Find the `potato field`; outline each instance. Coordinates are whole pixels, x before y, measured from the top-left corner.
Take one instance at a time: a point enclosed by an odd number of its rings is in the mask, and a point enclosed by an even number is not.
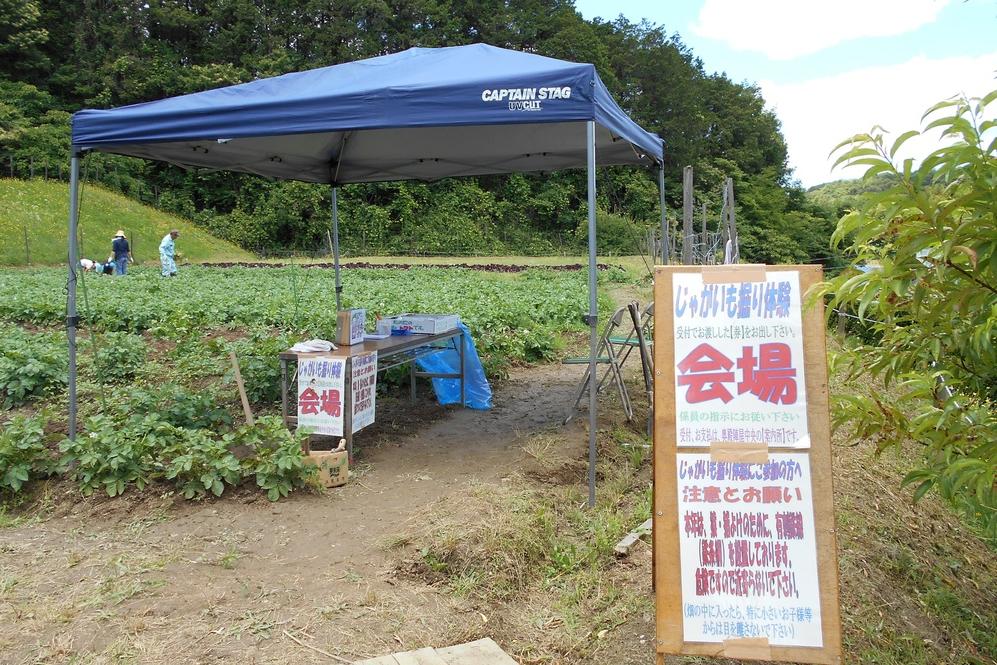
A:
[[[112,496],[156,482],[171,483],[186,498],[223,493],[227,487],[253,482],[275,501],[306,482],[311,468],[301,465],[298,442],[275,414],[279,396],[278,353],[302,338],[333,338],[336,317],[333,273],[329,270],[291,266],[269,269],[188,267],[175,279],[163,279],[155,269],[138,268],[123,278],[84,274],[77,284],[82,325],[78,338],[81,436],[73,443],[66,439],[67,342],[62,324],[65,316],[65,271],[53,268],[0,271],[0,401],[4,426],[0,441],[0,491],[17,493],[34,479],[68,474],[86,495],[100,491]],[[535,269],[512,275],[446,268],[368,269],[343,271],[344,307],[367,307],[370,316],[412,312],[457,312],[470,327],[490,378],[501,378],[511,365],[552,358],[562,332],[580,328],[587,301],[585,273]],[[262,416],[255,426],[242,425],[228,351],[236,351],[251,403]],[[390,390],[391,374],[381,384]]]

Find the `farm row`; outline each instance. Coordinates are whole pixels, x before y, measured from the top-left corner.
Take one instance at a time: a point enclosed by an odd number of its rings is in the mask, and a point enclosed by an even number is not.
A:
[[[64,440],[67,367],[65,334],[58,327],[64,316],[64,273],[56,269],[0,271],[0,334],[5,339],[0,355],[0,408],[17,410],[0,435],[0,490],[17,492],[32,479],[66,472],[86,494],[100,489],[112,495],[156,481],[171,482],[186,497],[220,493],[251,478],[274,500],[307,481],[309,471],[294,452],[299,444],[276,419],[263,418],[257,427],[236,427],[233,416],[237,413],[227,352],[236,351],[248,394],[258,412],[271,412],[279,397],[278,353],[300,338],[333,338],[335,325],[334,286],[329,272],[291,267],[272,270],[192,268],[167,281],[151,269],[139,269],[124,278],[84,275],[80,281],[80,413],[85,434],[74,443]],[[350,271],[344,274],[345,305],[366,305],[373,314],[386,315],[409,311],[456,311],[470,327],[493,379],[510,363],[542,360],[553,356],[561,332],[579,327],[587,298],[584,274],[532,271],[512,276],[457,270],[415,269],[411,270]]]

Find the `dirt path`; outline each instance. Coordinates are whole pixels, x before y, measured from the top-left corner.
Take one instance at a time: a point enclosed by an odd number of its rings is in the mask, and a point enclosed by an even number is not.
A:
[[[422,509],[472,484],[499,484],[524,463],[523,439],[559,424],[582,369],[556,365],[517,371],[496,391],[496,407],[487,412],[457,409],[443,410],[423,397],[414,419],[407,403],[385,403],[376,429],[358,436],[357,476],[348,486],[319,495],[299,493],[275,505],[250,488],[220,499],[191,504],[155,488],[116,500],[80,499],[74,485],[53,483],[42,502],[44,518],[0,532],[0,647],[4,662],[228,662],[261,663],[342,662],[399,650],[487,635],[487,617],[482,616],[480,635],[468,627],[465,606],[416,581],[396,578],[387,548]],[[582,428],[576,423],[563,430],[581,440]]]

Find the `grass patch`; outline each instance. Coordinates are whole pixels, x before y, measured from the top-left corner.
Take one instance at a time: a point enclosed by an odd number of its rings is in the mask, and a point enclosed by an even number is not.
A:
[[[649,462],[620,443],[638,444],[643,437],[625,429],[601,437],[599,496],[595,509],[587,508],[585,487],[575,483],[536,488],[517,478],[500,486],[472,486],[465,495],[448,497],[446,507],[432,506],[418,531],[395,540],[394,544],[410,543],[411,556],[404,565],[404,571],[444,588],[447,593],[492,617],[500,614],[503,618],[489,623],[493,635],[507,634],[506,641],[525,662],[546,662],[554,652],[576,660],[593,655],[611,631],[651,609],[650,579],[644,576],[644,587],[628,579],[634,568],[620,564],[613,551],[616,542],[650,515]],[[557,455],[558,441],[550,434],[541,434],[524,444],[523,450],[540,467],[550,466]]]
[[[251,259],[252,255],[233,244],[219,239],[191,223],[95,185],[87,184],[81,201],[80,230],[81,257],[102,261],[109,256],[112,238],[118,229],[124,229],[129,239],[136,262],[158,264],[158,246],[164,236],[174,227],[181,232],[176,248],[187,259],[193,261],[234,261]],[[4,178],[0,180],[0,209],[5,210],[0,225],[0,265],[15,266],[26,265],[25,228],[28,235],[28,248],[32,265],[59,264],[65,261],[67,243],[68,189],[66,183],[40,180],[15,180]]]

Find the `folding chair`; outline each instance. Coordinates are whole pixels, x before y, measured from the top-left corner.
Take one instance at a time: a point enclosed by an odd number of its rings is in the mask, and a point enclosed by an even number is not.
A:
[[[616,310],[608,322],[598,343],[596,354],[597,365],[609,365],[601,381],[596,382],[596,392],[600,392],[603,384],[610,375],[619,390],[624,411],[628,420],[633,420],[633,410],[628,391],[624,382],[615,348],[610,341],[614,333],[622,326],[625,319],[628,315],[628,306],[623,306]],[[565,425],[575,416],[582,397],[589,384],[590,366],[590,359],[586,357],[574,357],[563,360],[563,364],[586,364],[586,370],[579,384],[571,409],[564,420]]]
[[[628,335],[624,336],[619,335],[610,337],[608,341],[612,347],[618,359],[618,366],[622,368],[632,351],[639,348],[641,339],[632,330]],[[653,352],[654,304],[652,300],[640,313],[639,325],[646,349]],[[650,376],[654,376],[653,359],[653,353],[648,353],[646,358],[647,364],[646,369]],[[604,375],[599,386],[599,391],[603,389],[607,376]]]

